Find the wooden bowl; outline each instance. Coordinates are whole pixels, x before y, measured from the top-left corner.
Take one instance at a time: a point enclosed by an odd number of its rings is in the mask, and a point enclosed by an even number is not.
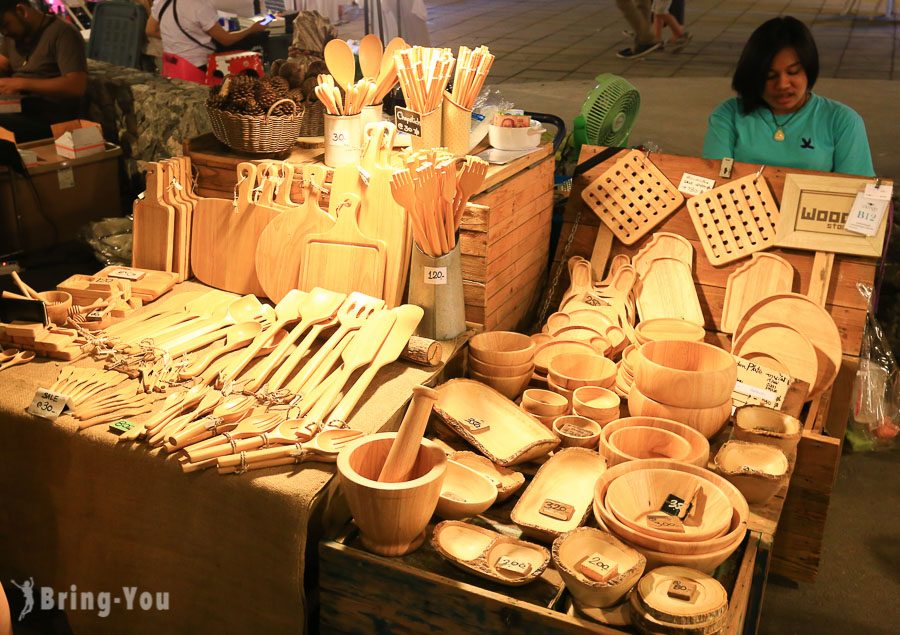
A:
[[[659,417],[674,420],[685,424],[697,430],[707,438],[712,438],[724,427],[731,414],[732,403],[730,394],[726,401],[717,406],[709,408],[688,408],[672,406],[661,403],[646,396],[635,383],[629,390],[628,405],[629,413],[634,416],[644,416]]]
[[[566,340],[558,340],[554,339],[537,347],[534,357],[536,372],[546,375],[548,372],[548,365],[557,355],[571,353],[582,353],[595,354],[594,349],[589,342]]]
[[[576,415],[563,415],[554,420],[552,429],[561,440],[561,447],[574,447],[593,448],[597,445],[601,432],[601,425],[588,418]]]
[[[517,491],[525,483],[525,478],[522,473],[497,465],[485,457],[470,451],[459,451],[449,455],[450,460],[456,462],[480,473],[493,483],[497,489],[497,502],[502,502]]]
[[[565,397],[555,392],[541,389],[528,389],[523,393],[521,405],[525,411],[533,415],[544,417],[556,417],[568,414],[569,410],[569,404]]]
[[[673,432],[659,428],[647,426],[629,426],[612,432],[608,437],[608,445],[623,455],[630,456],[634,459],[648,459],[657,458],[681,461],[690,456],[693,448],[687,439]]]
[[[640,322],[635,328],[635,336],[639,343],[643,344],[652,341],[682,341],[703,342],[706,333],[702,326],[677,318],[658,318]]]
[[[732,430],[732,439],[765,444],[779,448],[791,460],[796,454],[798,444],[802,433],[803,425],[799,420],[785,413],[762,406],[754,405],[748,405],[736,409],[734,417],[734,426]]]
[[[68,312],[73,303],[72,295],[66,292],[60,291],[48,291],[44,292],[39,292],[38,295],[45,305],[48,320],[54,324],[61,326],[66,324],[68,317]]]
[[[448,459],[439,446],[426,439],[422,440],[412,472],[412,479],[404,482],[390,483],[376,481],[397,433],[389,432],[363,436],[342,449],[336,461],[341,488],[347,500],[352,515],[359,528],[362,544],[368,550],[381,555],[394,556],[408,553],[418,548],[425,539],[424,530],[437,505],[446,471]]]
[[[733,540],[724,546],[716,550],[701,553],[687,554],[676,554],[657,551],[635,545],[635,549],[647,558],[647,568],[651,570],[663,566],[684,566],[704,573],[711,574],[737,550],[746,537],[746,526],[739,532],[730,532],[728,536],[734,535]]]
[[[643,344],[640,349],[641,354],[635,372],[635,384],[642,393],[658,402],[683,408],[709,408],[718,406],[730,398],[736,382],[736,362],[731,354],[715,346],[699,342],[671,341],[656,341]]]
[[[471,354],[468,361],[470,369],[475,371],[485,376],[494,377],[514,377],[533,372],[534,366],[533,361],[515,365],[490,364],[480,360]]]
[[[557,417],[559,415],[542,416],[533,414],[527,411],[524,407],[520,405],[522,412],[526,413],[531,417],[538,421],[548,429],[552,431],[552,426],[553,422]]]
[[[470,354],[480,361],[490,364],[511,366],[525,364],[533,361],[536,345],[530,337],[519,333],[508,331],[490,331],[476,335],[469,340]]]
[[[709,443],[705,436],[689,426],[672,420],[654,417],[633,416],[614,420],[604,426],[602,432],[599,445],[599,451],[606,459],[610,467],[629,461],[638,460],[639,457],[625,453],[617,447],[612,446],[609,442],[610,437],[617,432],[628,427],[649,427],[671,432],[683,438],[690,444],[691,452],[679,461],[702,467],[706,467],[709,460],[710,448]]]
[[[715,458],[714,463],[718,472],[739,489],[750,504],[764,504],[775,495],[787,479],[789,464],[787,457],[780,449],[768,445],[738,441],[727,441],[720,449]]]
[[[638,582],[645,568],[646,557],[608,533],[594,528],[580,527],[557,538],[553,543],[551,552],[553,561],[567,588],[580,608],[607,607],[614,605]],[[599,554],[602,564],[616,567],[617,572],[608,579],[601,581],[585,576],[580,567],[585,560],[595,554]]]
[[[716,486],[704,478],[684,472],[660,469],[647,469],[626,473],[609,484],[603,504],[621,522],[644,535],[671,540],[697,542],[723,535],[731,523],[733,509],[729,500]],[[692,515],[696,523],[684,522],[684,533],[667,531],[650,526],[647,521],[648,514],[659,512],[669,495],[675,495],[688,505],[694,491],[699,488],[701,492],[698,496],[702,499],[695,507],[701,513]]]
[[[615,382],[616,370],[615,363],[604,357],[594,354],[583,354],[578,353],[558,355],[552,359],[548,367],[548,376],[555,384],[571,391],[583,386],[594,386],[609,387]]]
[[[626,370],[633,376],[637,361],[636,358],[639,354],[639,349],[630,344],[622,351],[621,362],[622,367]]]
[[[556,384],[553,380],[548,377],[547,382],[548,388],[552,391],[566,398],[568,403],[570,404],[570,411],[574,391],[564,388]]]
[[[607,388],[592,386],[584,386],[577,389],[573,392],[572,402],[575,414],[594,420],[602,426],[612,420],[619,418],[621,399],[616,393]]]
[[[508,377],[496,377],[486,376],[471,369],[470,368],[469,373],[470,378],[489,386],[510,400],[516,400],[531,381],[532,373],[530,370],[526,373],[518,376]]]
[[[458,520],[480,514],[490,508],[496,501],[498,492],[495,484],[479,472],[450,459],[447,464],[446,474],[441,487],[440,495],[435,512],[437,516],[447,520]]]

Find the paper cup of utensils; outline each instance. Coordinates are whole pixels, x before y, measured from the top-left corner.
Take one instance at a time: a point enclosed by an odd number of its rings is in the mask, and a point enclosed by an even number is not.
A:
[[[410,132],[410,142],[412,149],[416,151],[439,147],[442,145],[442,106],[439,106],[427,114],[416,113],[412,111],[419,121],[419,135]]]
[[[361,157],[362,137],[363,126],[361,114],[337,116],[325,113],[324,117],[325,145],[324,161],[327,166],[333,168],[358,163]]]
[[[465,311],[461,267],[460,245],[457,240],[455,247],[447,254],[440,256],[428,256],[415,243],[412,252],[409,286],[409,303],[423,307],[424,315],[417,329],[417,334],[423,337],[438,340],[451,340],[465,331]]]
[[[467,154],[470,149],[470,134],[472,111],[461,106],[452,99],[450,93],[444,93],[442,120],[442,143],[453,155],[460,156]]]

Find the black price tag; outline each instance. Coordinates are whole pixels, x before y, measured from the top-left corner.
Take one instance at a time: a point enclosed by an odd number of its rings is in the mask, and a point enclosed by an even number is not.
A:
[[[660,509],[660,511],[673,516],[680,516],[685,504],[684,500],[673,494],[669,494],[666,498]]]
[[[422,137],[421,126],[421,117],[419,113],[408,109],[397,106],[395,109],[395,124],[398,131],[402,133],[406,133],[416,137]]]

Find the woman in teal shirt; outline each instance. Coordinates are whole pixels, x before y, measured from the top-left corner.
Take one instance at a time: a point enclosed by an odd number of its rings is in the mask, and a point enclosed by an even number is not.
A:
[[[811,92],[819,71],[818,53],[812,34],[804,24],[795,18],[787,16],[771,19],[757,28],[746,43],[731,84],[738,96],[724,101],[710,115],[702,156],[712,159],[731,157],[737,161],[874,177],[874,171],[864,123],[860,115],[849,107]]]

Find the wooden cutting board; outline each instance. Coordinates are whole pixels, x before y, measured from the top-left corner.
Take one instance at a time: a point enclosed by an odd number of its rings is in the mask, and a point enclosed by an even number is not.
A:
[[[148,166],[146,177],[146,186],[144,197],[135,201],[133,207],[134,220],[133,227],[132,266],[167,271],[173,271],[173,259],[175,224],[175,209],[165,203],[162,197],[162,178],[160,174],[159,164],[150,162]]]
[[[642,321],[660,318],[680,318],[704,327],[705,323],[690,268],[683,261],[673,258],[660,258],[651,261],[639,283],[636,298],[638,312]]]
[[[640,150],[632,150],[582,191],[582,199],[623,244],[631,245],[644,236],[682,205],[684,197],[659,169]]]
[[[319,193],[327,175],[327,168],[322,165],[303,165],[303,181],[307,184],[304,202],[301,206],[284,210],[273,219],[264,229],[257,244],[255,259],[258,278],[266,296],[276,302],[280,301],[290,290],[296,287],[302,273],[304,252],[299,243],[304,236],[315,234],[322,234],[334,227],[335,223],[333,218],[319,206]]]
[[[132,295],[138,297],[146,303],[153,301],[174,287],[178,276],[172,272],[117,266],[112,265],[105,268],[95,274],[96,279],[106,277],[121,280],[131,280]]]
[[[265,290],[261,287],[256,273],[255,256],[259,237],[267,225],[278,213],[271,209],[251,203],[250,194],[255,182],[256,168],[254,164],[245,162],[238,165],[237,201],[211,198],[199,200],[194,213],[191,259],[195,276],[207,285],[241,294],[265,295]]]
[[[163,200],[175,210],[175,224],[173,258],[173,271],[178,274],[180,283],[191,276],[190,265],[190,236],[194,203],[188,201],[181,196],[181,187],[178,177],[176,167],[171,160],[164,160],[159,162],[159,171],[162,182],[162,190]]]
[[[318,287],[349,294],[356,291],[378,298],[383,296],[385,281],[386,253],[385,242],[365,236],[360,230],[356,220],[361,200],[354,194],[345,193],[339,196],[337,221],[331,229],[321,234],[308,234],[301,239],[300,248],[303,252],[302,268],[299,280],[299,289],[305,291]]]
[[[725,298],[722,312],[720,330],[725,333],[733,333],[740,319],[749,308],[764,298],[777,294],[790,292],[792,288],[794,271],[791,264],[777,255],[765,253],[755,253],[749,262],[743,264],[728,276],[726,287]]]
[[[759,324],[771,323],[782,324],[793,329],[807,337],[816,350],[818,369],[815,383],[811,385],[808,399],[812,399],[820,394],[831,385],[836,377],[842,361],[842,349],[840,335],[832,317],[827,311],[805,296],[793,293],[783,293],[762,300],[750,308],[741,318],[735,331],[734,337],[739,340],[744,332]]]
[[[763,176],[751,174],[693,197],[688,202],[687,206],[696,231],[710,264],[718,266],[744,257],[775,245],[777,227],[780,217],[779,209]]]
[[[632,264],[640,277],[644,274],[650,262],[658,258],[674,258],[682,261],[693,269],[693,247],[687,239],[679,235],[667,232],[658,232],[653,234],[647,242],[633,257]]]
[[[761,323],[744,331],[739,338],[733,339],[732,354],[745,359],[755,360],[760,356],[765,356],[775,360],[793,378],[803,380],[813,387],[818,377],[818,362],[815,348],[806,336],[792,328],[781,324]]]

